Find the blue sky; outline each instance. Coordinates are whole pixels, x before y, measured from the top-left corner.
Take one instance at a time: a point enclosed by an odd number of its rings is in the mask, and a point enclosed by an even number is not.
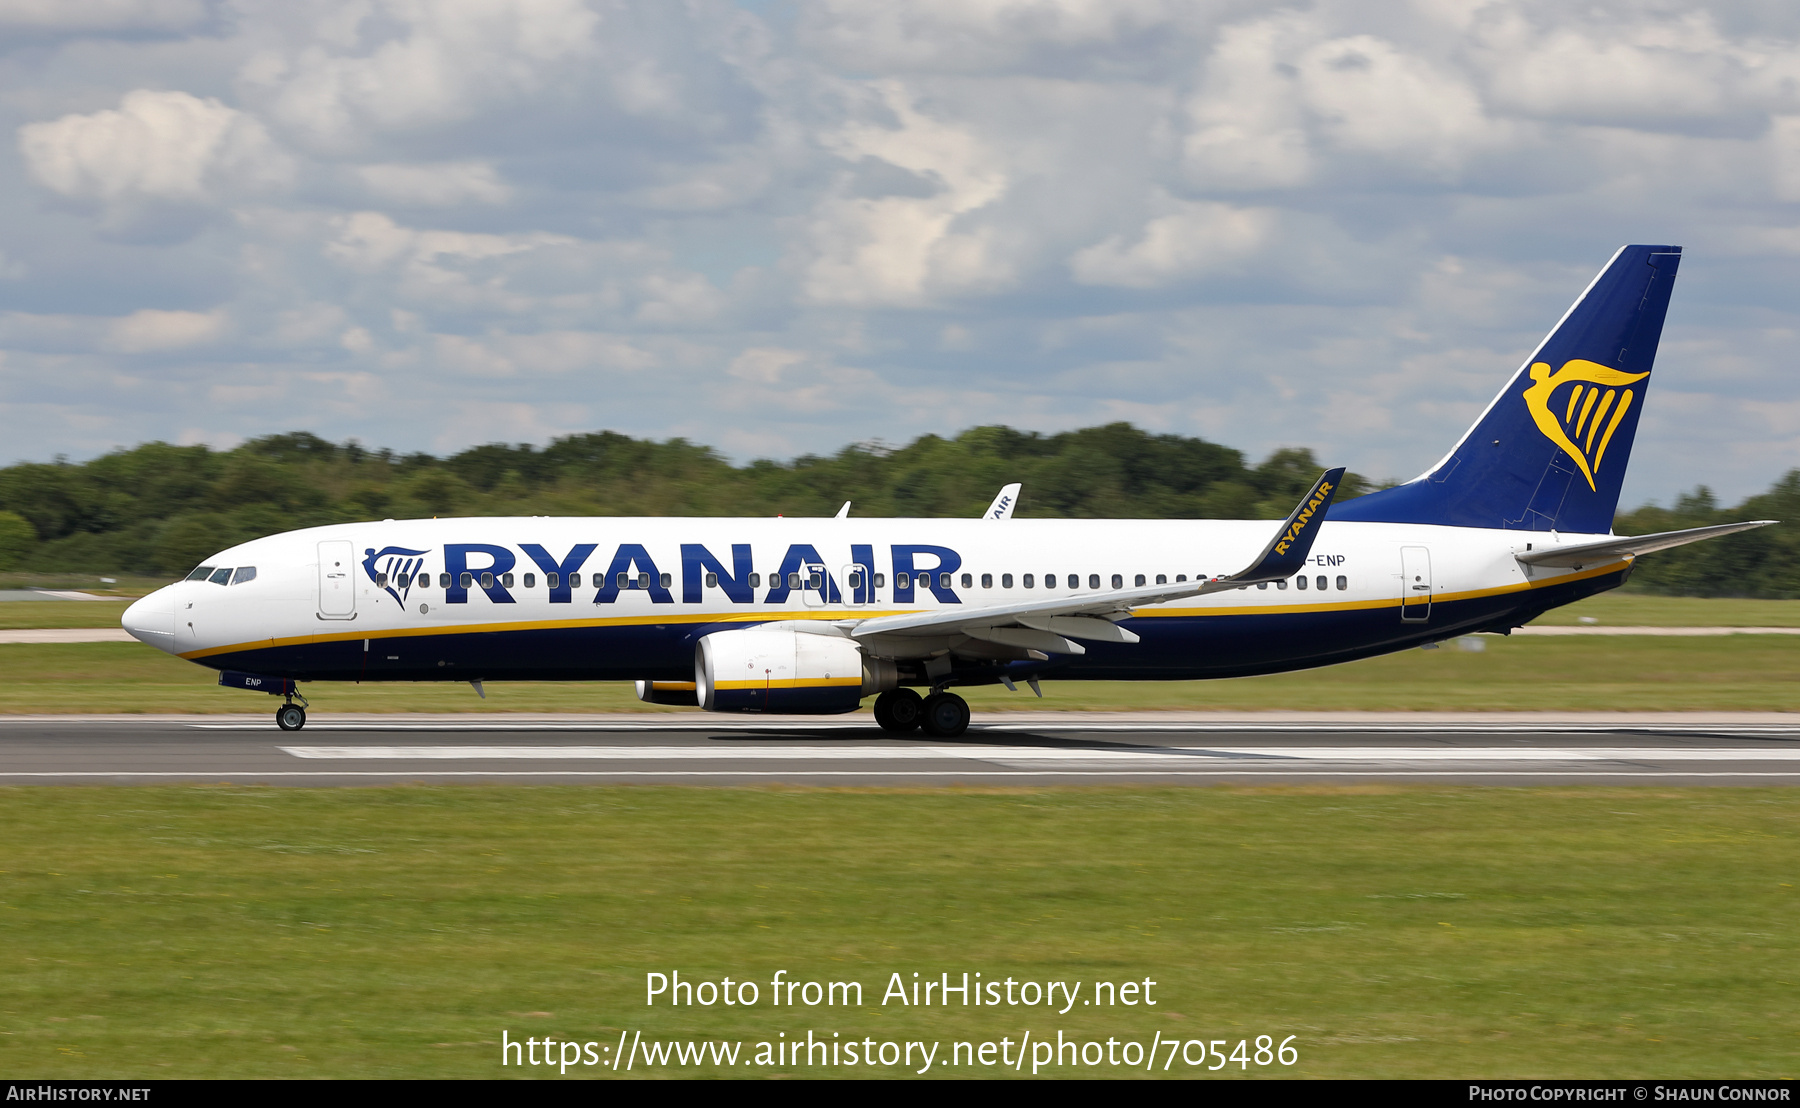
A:
[[[1158,0],[821,0],[743,4],[696,0],[0,0],[0,251],[0,459],[84,458],[149,439],[222,445],[285,429],[433,453],[595,429],[706,441],[743,460],[999,423],[1050,431],[1120,419],[1264,453],[1294,444],[1373,476],[1411,477],[1440,456],[1620,243],[1682,244],[1685,259],[1625,493],[1632,504],[1704,483],[1735,500],[1800,464],[1800,391],[1790,351],[1800,319],[1800,8],[1783,3],[1548,3],[1466,0],[1294,5]]]

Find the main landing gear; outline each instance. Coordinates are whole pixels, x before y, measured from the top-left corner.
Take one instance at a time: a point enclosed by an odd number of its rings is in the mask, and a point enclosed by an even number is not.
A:
[[[283,731],[299,731],[305,726],[306,714],[303,704],[296,704],[290,701],[279,707],[275,715],[278,728]]]
[[[874,715],[879,725],[888,732],[907,733],[920,728],[928,735],[938,738],[955,738],[965,733],[970,721],[970,709],[962,697],[942,690],[923,698],[910,688],[898,688],[881,694],[874,703]]]

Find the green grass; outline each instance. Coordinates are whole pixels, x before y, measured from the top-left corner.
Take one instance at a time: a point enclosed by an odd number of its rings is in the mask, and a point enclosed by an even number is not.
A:
[[[1622,626],[1800,627],[1800,600],[1724,599],[1661,596],[1615,592],[1609,592],[1548,612],[1533,623],[1541,625],[1574,625],[1583,617],[1595,618],[1600,625]]]
[[[995,686],[963,690],[977,712],[1017,710],[1464,710],[1705,710],[1800,711],[1800,641],[1783,635],[1700,638],[1579,637],[1543,638],[1481,636],[1486,651],[1474,654],[1449,646],[1437,651],[1411,651],[1323,669],[1262,677],[1200,682],[1044,682],[1045,700]],[[0,644],[0,714],[102,712],[273,712],[274,698],[217,687],[214,672],[135,643]],[[380,684],[312,683],[302,687],[318,712],[595,712],[656,709],[637,700],[629,683],[489,683],[484,701],[465,684]]]
[[[73,601],[54,601],[0,601],[0,629],[81,628],[119,628],[122,616],[129,602]]]
[[[770,790],[627,787],[288,789],[284,788],[0,789],[0,1069],[15,1078],[350,1076],[499,1076],[500,1034],[616,1042],[621,1028],[651,1037],[774,1039],[778,1034],[975,1041],[1038,1036],[1212,1039],[1297,1035],[1301,1077],[1784,1077],[1800,1068],[1800,891],[1800,789],[1368,789]],[[1154,1009],[903,1008],[878,1004],[890,972],[1038,980],[1156,980]],[[645,973],[761,981],[764,1003],[750,1009],[645,1007]],[[766,984],[778,969],[797,979],[861,981],[864,1008],[772,1009]]]

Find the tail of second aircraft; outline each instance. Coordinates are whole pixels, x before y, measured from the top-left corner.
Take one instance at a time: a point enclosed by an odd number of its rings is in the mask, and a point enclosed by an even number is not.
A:
[[[1332,520],[1412,523],[1584,533],[1610,532],[1681,254],[1676,246],[1623,246],[1452,451],[1430,471],[1408,483],[1335,505],[1329,515]]]

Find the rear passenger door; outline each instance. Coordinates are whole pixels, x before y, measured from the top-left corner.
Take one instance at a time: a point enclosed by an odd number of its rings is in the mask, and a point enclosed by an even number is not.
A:
[[[1402,571],[1401,576],[1401,620],[1407,622],[1426,622],[1429,618],[1433,586],[1429,550],[1422,546],[1406,546],[1401,548]]]

